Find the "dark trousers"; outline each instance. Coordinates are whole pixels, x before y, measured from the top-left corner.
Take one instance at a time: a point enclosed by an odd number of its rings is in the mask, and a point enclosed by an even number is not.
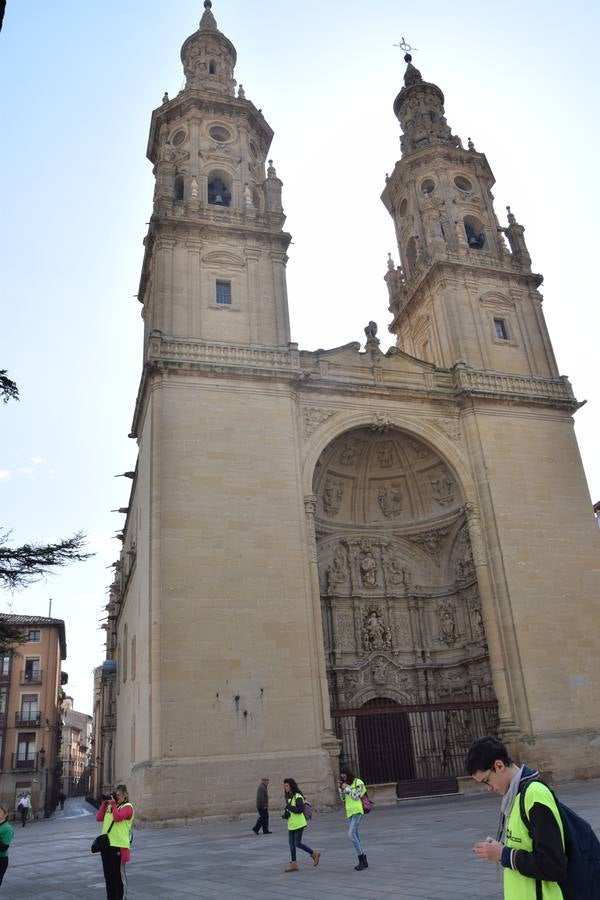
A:
[[[290,852],[291,861],[296,861],[296,850],[300,849],[312,856],[313,850],[302,842],[303,828],[293,830],[289,830],[288,833]]]
[[[28,813],[28,809],[29,808],[20,806],[19,810],[21,817],[22,823],[22,827],[25,827]]]
[[[269,816],[268,809],[264,808],[266,809],[258,810],[258,818],[253,830],[257,835],[262,827],[263,833],[268,833],[269,829]]]
[[[123,900],[126,896],[126,880],[124,871],[124,867],[121,863],[121,856],[119,848],[110,846],[106,851],[101,853],[107,896],[107,900]]]
[[[4,875],[8,866],[8,856],[4,857],[0,857],[0,885],[1,885]]]

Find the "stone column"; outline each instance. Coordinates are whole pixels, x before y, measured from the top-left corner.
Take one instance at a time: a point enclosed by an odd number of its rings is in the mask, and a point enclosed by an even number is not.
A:
[[[481,601],[481,612],[487,640],[491,670],[496,697],[498,701],[499,720],[500,728],[503,734],[513,734],[516,729],[510,680],[506,665],[506,656],[503,650],[503,640],[497,618],[493,613],[496,606],[491,583],[491,579],[485,546],[479,509],[477,505],[467,501],[465,508],[474,564]]]
[[[176,239],[169,237],[159,237],[154,245],[156,282],[155,303],[155,313],[153,327],[158,329],[168,336],[172,335],[172,298],[173,276],[173,256]]]

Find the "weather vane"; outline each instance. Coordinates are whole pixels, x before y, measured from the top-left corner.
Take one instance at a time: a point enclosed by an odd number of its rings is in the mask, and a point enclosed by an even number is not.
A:
[[[416,51],[418,48],[410,46],[405,40],[404,36],[402,36],[401,41],[402,42],[392,45],[399,48],[405,53],[405,61],[410,62],[412,58],[411,56],[411,52]]]

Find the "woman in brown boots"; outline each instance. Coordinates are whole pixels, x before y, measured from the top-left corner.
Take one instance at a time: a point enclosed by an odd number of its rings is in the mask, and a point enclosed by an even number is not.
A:
[[[285,807],[282,818],[287,819],[289,844],[291,861],[284,872],[294,872],[300,870],[295,856],[297,849],[301,849],[311,856],[314,866],[318,865],[321,854],[302,843],[302,835],[307,822],[304,812],[305,804],[304,797],[297,784],[293,778],[285,778],[284,783]]]

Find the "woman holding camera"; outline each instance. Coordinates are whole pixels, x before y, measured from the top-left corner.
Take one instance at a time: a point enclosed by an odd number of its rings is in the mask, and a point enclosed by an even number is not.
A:
[[[287,820],[290,852],[291,860],[284,872],[294,872],[299,870],[296,858],[296,850],[301,849],[311,856],[314,866],[318,865],[321,853],[313,850],[302,842],[303,831],[307,824],[307,820],[304,814],[304,798],[294,778],[286,778],[284,782],[285,807],[282,817]]]
[[[101,834],[106,834],[110,845],[101,853],[107,896],[107,900],[125,900],[127,893],[127,881],[125,871],[125,864],[130,860],[131,830],[135,814],[133,806],[129,800],[126,785],[118,784],[112,795],[103,797],[103,801],[96,816],[96,820],[102,823]]]
[[[353,868],[358,871],[368,868],[367,857],[360,840],[359,829],[364,813],[362,798],[366,793],[366,785],[347,768],[340,773],[339,794],[345,805],[346,816],[350,820],[348,834],[354,844],[358,857],[358,865]]]

